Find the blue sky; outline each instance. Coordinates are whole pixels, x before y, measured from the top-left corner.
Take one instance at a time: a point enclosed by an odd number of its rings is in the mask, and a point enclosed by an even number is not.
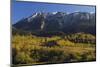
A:
[[[18,2],[13,1],[12,4],[12,23],[15,23],[21,19],[27,17],[31,15],[35,12],[42,12],[40,11],[45,12],[53,12],[57,11],[62,12],[70,13],[78,11],[79,12],[95,12],[95,7],[93,6],[85,6],[77,5],[63,4],[50,4],[46,3],[32,2],[22,2],[16,1]]]

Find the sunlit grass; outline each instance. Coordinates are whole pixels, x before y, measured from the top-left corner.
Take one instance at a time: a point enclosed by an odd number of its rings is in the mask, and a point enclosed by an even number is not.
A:
[[[68,62],[72,62],[87,61],[91,61],[95,60],[96,56],[95,58],[95,44],[87,43],[76,43],[71,41],[67,39],[65,39],[59,36],[45,37],[40,37],[29,35],[23,36],[25,35],[16,35],[12,37],[12,48],[13,64],[36,64],[51,63],[55,63]],[[53,46],[45,46],[48,45],[50,43],[53,42],[51,43],[55,45]]]

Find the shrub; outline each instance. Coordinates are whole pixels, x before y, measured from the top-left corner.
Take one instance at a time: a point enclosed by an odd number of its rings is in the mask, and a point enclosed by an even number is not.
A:
[[[31,57],[30,58],[29,54],[23,52],[19,52],[16,56],[15,60],[17,64],[26,64],[34,62],[33,61]]]
[[[12,40],[12,50],[13,64],[38,64],[42,63],[40,64],[47,63],[55,63],[70,62],[88,61],[92,61],[95,60],[95,46],[93,46],[91,47],[92,44],[84,43],[72,43],[74,42],[67,40],[69,39],[64,39],[58,36],[48,37],[43,37],[31,36],[33,35],[27,36],[17,35],[13,37]],[[47,46],[50,45],[50,47]],[[40,46],[43,45],[45,46]]]

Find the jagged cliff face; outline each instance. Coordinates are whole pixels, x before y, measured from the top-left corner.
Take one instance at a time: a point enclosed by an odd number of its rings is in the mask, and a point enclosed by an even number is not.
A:
[[[90,14],[92,13],[80,12],[76,12],[68,14],[66,13],[61,12],[45,13],[39,12],[41,13],[35,13],[29,17],[24,19],[22,19],[12,26],[16,28],[16,29],[20,29],[24,31],[34,32],[35,31],[59,31],[67,33],[82,32],[90,33],[95,34],[95,32],[96,28],[95,30],[96,23],[95,18],[96,20],[95,15],[95,13]]]

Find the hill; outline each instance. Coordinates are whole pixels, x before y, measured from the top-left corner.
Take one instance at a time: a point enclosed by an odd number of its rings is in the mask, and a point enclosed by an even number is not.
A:
[[[45,13],[39,12],[41,13],[35,13],[32,15],[26,18],[22,19],[15,24],[13,24],[14,29],[15,28],[26,32],[30,32],[34,34],[41,35],[40,33],[42,33],[42,35],[45,34],[49,35],[47,34],[51,33],[50,34],[52,33],[53,34],[68,33],[66,34],[75,33],[82,32],[92,34],[94,34],[95,36],[96,32],[96,22],[95,13],[90,14],[92,13],[82,12],[76,12],[68,14],[66,13],[61,12],[51,13]]]

